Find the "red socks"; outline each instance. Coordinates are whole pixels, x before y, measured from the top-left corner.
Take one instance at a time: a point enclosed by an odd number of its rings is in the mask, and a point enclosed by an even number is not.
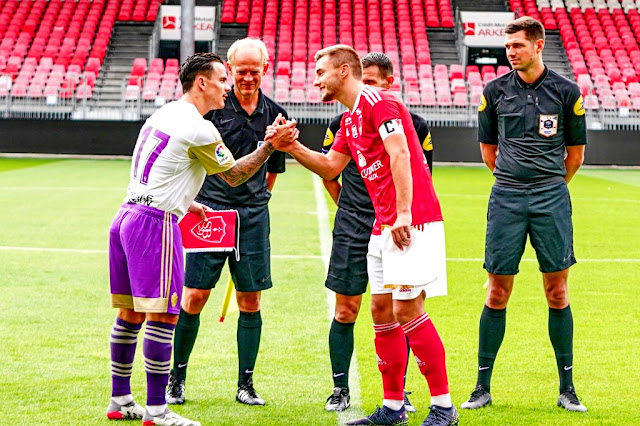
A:
[[[427,313],[424,313],[402,326],[421,372],[426,377],[430,390],[431,396],[436,396],[449,393],[445,359],[445,351],[441,340]],[[406,351],[403,356],[407,356]],[[376,350],[378,346],[376,342]]]
[[[374,325],[375,337],[374,341],[377,355],[378,367],[382,375],[384,395],[384,399],[397,400],[404,400],[404,376],[408,355],[405,334],[398,322],[388,324]]]

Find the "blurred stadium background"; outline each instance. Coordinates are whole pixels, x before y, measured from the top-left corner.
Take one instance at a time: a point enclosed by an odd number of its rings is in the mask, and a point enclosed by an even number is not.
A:
[[[262,85],[263,92],[283,105],[301,124],[304,143],[318,148],[328,120],[342,109],[336,104],[321,104],[318,90],[313,87],[314,53],[322,47],[338,43],[353,45],[360,54],[378,50],[390,56],[397,70],[395,89],[415,113],[423,115],[433,129],[436,161],[481,161],[475,141],[476,109],[484,84],[510,69],[504,53],[502,27],[515,16],[528,15],[543,21],[548,34],[544,57],[546,64],[579,84],[585,100],[591,144],[587,150],[586,164],[639,165],[640,161],[640,16],[636,0],[423,0],[197,0],[179,1],[143,0],[0,0],[0,131],[0,153],[130,154],[141,122],[163,104],[182,96],[177,73],[180,60],[191,50],[224,53],[234,40],[247,36],[263,38],[269,50],[271,65]]]

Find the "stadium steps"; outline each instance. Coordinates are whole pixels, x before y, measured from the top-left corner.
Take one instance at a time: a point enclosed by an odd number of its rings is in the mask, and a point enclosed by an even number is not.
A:
[[[247,37],[248,29],[248,24],[222,23],[220,29],[216,46],[217,53],[224,59],[227,59],[226,55],[228,50],[232,43],[239,39]],[[273,55],[273,52],[269,53]]]
[[[572,81],[575,81],[574,75],[561,37],[559,31],[555,30],[545,30],[545,46],[543,54],[543,61],[547,66]]]
[[[458,53],[454,28],[427,28],[427,35],[429,43],[432,64],[443,64],[448,65],[461,63]]]
[[[128,77],[134,58],[148,57],[149,43],[153,30],[153,23],[145,23],[117,22],[114,27],[108,50],[93,92],[93,103],[102,107],[118,107],[122,105],[122,99],[123,81]]]

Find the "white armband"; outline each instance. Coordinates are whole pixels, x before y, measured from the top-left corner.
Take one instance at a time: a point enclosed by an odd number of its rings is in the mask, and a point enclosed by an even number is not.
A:
[[[400,133],[404,134],[404,130],[403,128],[401,119],[394,119],[383,122],[379,129],[379,133],[383,142],[390,134]]]

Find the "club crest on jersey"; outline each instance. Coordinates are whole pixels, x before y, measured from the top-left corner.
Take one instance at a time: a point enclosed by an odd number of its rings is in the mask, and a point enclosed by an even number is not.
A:
[[[551,137],[556,135],[558,130],[558,115],[542,115],[542,113],[539,117],[539,134],[544,137]]]
[[[358,163],[361,168],[362,168],[366,167],[367,163],[365,158],[363,154],[362,154],[360,150],[356,150],[357,155],[358,159]]]
[[[354,124],[352,124],[351,129],[352,137],[354,138],[358,138],[359,134],[357,126]]]
[[[178,297],[177,293],[174,292],[171,297],[171,303],[172,307],[175,307],[177,303],[178,299]]]
[[[190,231],[192,235],[201,240],[211,243],[220,243],[226,234],[226,226],[224,220],[219,216],[209,217],[209,221],[200,221]]]
[[[229,151],[228,150],[225,145],[221,144],[217,146],[215,151],[217,160],[219,164],[222,164],[228,161],[229,161],[230,155]]]

